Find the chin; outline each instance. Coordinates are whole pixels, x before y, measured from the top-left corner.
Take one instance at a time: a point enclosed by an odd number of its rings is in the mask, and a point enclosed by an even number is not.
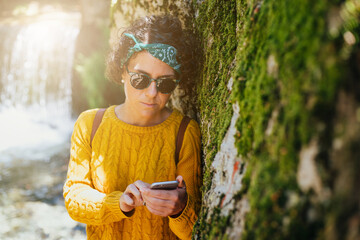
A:
[[[161,110],[157,109],[144,109],[140,111],[142,116],[148,118],[154,117],[160,114]]]

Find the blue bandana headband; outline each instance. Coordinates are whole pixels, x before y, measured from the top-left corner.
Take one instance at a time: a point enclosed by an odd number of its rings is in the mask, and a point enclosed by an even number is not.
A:
[[[158,43],[149,44],[145,44],[135,38],[134,35],[128,33],[124,33],[124,35],[131,38],[135,43],[135,45],[129,49],[126,59],[121,60],[121,67],[126,63],[135,52],[139,52],[143,50],[147,50],[152,56],[162,61],[167,64],[180,74],[180,67],[181,65],[177,62],[176,57],[177,52],[176,48],[170,45]]]

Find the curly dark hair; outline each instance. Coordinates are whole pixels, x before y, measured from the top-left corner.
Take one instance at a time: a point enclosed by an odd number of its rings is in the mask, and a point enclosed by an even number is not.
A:
[[[196,47],[196,42],[194,36],[189,32],[182,29],[180,20],[176,17],[169,15],[153,15],[138,19],[135,21],[127,28],[123,32],[118,43],[110,53],[107,60],[107,65],[106,72],[107,78],[116,83],[120,83],[123,69],[121,66],[121,60],[126,59],[129,48],[134,45],[134,41],[130,38],[125,36],[124,33],[129,33],[134,35],[139,40],[145,43],[161,43],[173,46],[177,49],[177,60],[181,65],[181,73],[179,77],[180,81],[179,86],[184,89],[186,95],[192,91],[194,87],[194,83],[198,62],[195,57]]]

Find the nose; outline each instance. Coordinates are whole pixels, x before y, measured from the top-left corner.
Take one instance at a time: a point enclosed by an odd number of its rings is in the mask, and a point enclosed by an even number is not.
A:
[[[156,82],[154,81],[152,82],[151,83],[147,89],[146,87],[146,95],[151,98],[153,98],[157,95],[158,91],[156,86]]]

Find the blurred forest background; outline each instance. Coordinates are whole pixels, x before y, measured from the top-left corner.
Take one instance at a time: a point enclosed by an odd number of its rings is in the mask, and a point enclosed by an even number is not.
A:
[[[22,0],[9,1],[1,0],[0,7],[0,173],[0,239],[85,239],[85,230],[83,225],[72,221],[65,210],[62,195],[62,187],[65,179],[69,155],[70,138],[74,122],[80,112],[90,108],[103,107],[120,103],[125,99],[121,87],[110,82],[104,77],[105,63],[109,48],[110,14],[110,1],[82,0],[40,0],[36,1]]]
[[[202,134],[203,162],[203,206],[194,230],[193,239],[297,239],[360,240],[360,61],[360,0],[209,0],[205,1],[179,0],[66,0],[10,1],[0,0],[0,239],[85,239],[84,225],[74,222],[67,216],[62,197],[62,189],[68,160],[70,136],[75,119],[81,111],[90,108],[104,107],[125,101],[121,87],[109,82],[104,76],[107,51],[117,42],[121,29],[136,18],[150,14],[170,13],[179,17],[185,28],[199,38],[199,75],[195,75],[196,96],[174,105],[198,120]],[[189,112],[182,106],[194,105],[195,112]]]

